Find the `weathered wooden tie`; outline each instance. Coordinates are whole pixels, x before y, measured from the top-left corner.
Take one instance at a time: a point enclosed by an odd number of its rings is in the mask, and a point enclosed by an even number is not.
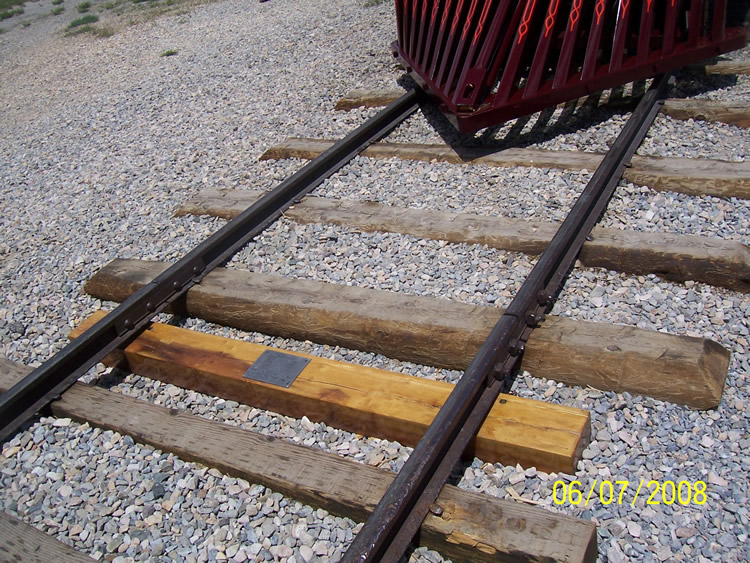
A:
[[[665,114],[675,119],[685,120],[689,119],[705,121],[721,122],[745,128],[750,127],[750,105],[746,103],[726,102],[698,99],[674,99],[666,101],[661,110]]]
[[[338,100],[334,108],[335,110],[346,111],[362,107],[384,107],[403,94],[404,89],[372,89],[360,88],[348,91],[343,97]]]
[[[0,510],[0,561],[7,562],[42,563],[58,562],[73,563],[79,563],[92,562],[91,558],[15,517]],[[1,360],[0,369],[4,368],[6,360]]]
[[[738,74],[745,75],[750,74],[750,61],[736,60],[724,60],[713,63],[689,65],[687,68],[701,72],[703,72],[707,75],[715,74],[724,75],[733,75]]]
[[[647,186],[658,191],[670,191],[699,196],[704,195],[750,199],[750,162],[734,162],[704,159],[652,157],[634,155],[631,160],[632,166],[626,168],[623,177],[633,183]],[[491,147],[455,147],[439,144],[411,144],[379,142],[371,145],[361,154],[368,157],[386,159],[395,158],[463,164],[481,164],[489,166],[506,167],[520,166],[594,171],[599,165],[604,155],[598,153],[575,151],[556,151],[540,149],[510,148],[498,151]],[[262,154],[259,160],[290,158],[311,159],[332,146],[333,140],[290,138]]]
[[[285,213],[285,217],[301,223],[330,223],[368,231],[394,232],[455,243],[485,244],[491,247],[537,255],[544,251],[559,226],[554,223],[430,210],[395,207],[368,201],[340,200],[308,196]],[[637,274],[655,273],[673,281],[693,280],[745,292],[750,291],[750,248],[737,241],[662,233],[647,233],[595,227],[589,240],[585,244],[579,258],[584,265]],[[254,203],[264,193],[256,190],[226,190],[206,189],[182,206],[175,214],[205,214],[230,219]]]
[[[124,349],[125,366],[132,372],[182,387],[295,417],[307,416],[311,420],[365,435],[393,440],[412,446],[418,442],[453,388],[452,384],[291,352],[287,354],[311,359],[289,388],[244,378],[242,374],[270,347],[155,323]],[[484,461],[538,468],[543,471],[574,473],[582,452],[590,440],[589,412],[509,395],[504,395],[492,410],[478,434],[471,453]],[[102,318],[105,312],[99,312],[89,318],[70,335],[72,339]]]
[[[220,470],[230,475],[263,485],[297,500],[358,521],[364,520],[383,495],[395,475],[391,472],[344,459],[332,454],[290,443],[172,409],[158,406],[97,387],[77,383],[50,406],[55,416],[71,418],[132,436],[137,441]],[[597,554],[596,527],[590,522],[482,494],[468,492],[447,484],[436,501],[442,510],[442,515],[429,514],[422,525],[419,543],[457,561],[496,561],[500,560],[594,562]],[[0,358],[0,389],[5,390],[29,373],[30,368]],[[43,561],[57,561],[63,559],[52,557]]]
[[[742,127],[750,127],[750,108],[747,103],[730,102],[700,99],[689,99],[673,98],[664,100],[661,112],[673,118],[683,120],[689,119],[720,122]],[[382,89],[378,90],[356,89],[350,91],[336,103],[335,110],[349,110],[361,107],[382,107],[395,100],[403,94],[405,90],[395,89]],[[620,100],[603,102],[602,107],[615,106],[624,103],[632,106],[634,102]]]
[[[189,291],[184,299],[173,307],[174,312],[250,331],[364,350],[422,364],[455,369],[466,368],[503,311],[495,307],[469,305],[442,299],[412,296],[391,292],[218,268]],[[522,367],[534,375],[572,384],[642,394],[703,409],[719,405],[729,364],[729,352],[717,343],[706,339],[671,335],[625,326],[578,321],[560,317],[549,317],[532,335],[523,357]],[[85,290],[101,300],[122,301],[168,267],[169,263],[132,260],[115,260],[100,270],[87,284]]]

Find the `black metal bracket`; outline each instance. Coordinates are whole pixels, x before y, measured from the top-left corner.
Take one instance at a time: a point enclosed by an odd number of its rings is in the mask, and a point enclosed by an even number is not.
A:
[[[257,359],[246,371],[243,375],[245,378],[287,388],[294,382],[311,360],[307,358],[274,350],[265,350]]]

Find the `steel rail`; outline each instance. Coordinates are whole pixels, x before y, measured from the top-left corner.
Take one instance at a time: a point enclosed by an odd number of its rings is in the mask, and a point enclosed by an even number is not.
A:
[[[440,514],[441,508],[434,504],[444,484],[469,443],[480,427],[499,394],[510,389],[526,343],[534,327],[545,319],[564,283],[588,234],[604,212],[624,169],[651,125],[667,90],[668,75],[656,79],[637,107],[547,248],[446,401],[344,556],[343,562],[368,561],[399,561],[429,511]]]
[[[107,354],[131,341],[149,324],[152,318],[181,296],[214,268],[224,263],[253,238],[281,216],[282,212],[298,201],[363,150],[371,143],[383,137],[417,109],[422,91],[411,90],[310,162],[197,246],[172,266],[130,297],[79,337],[45,362],[0,397],[0,444],[6,441],[27,421],[66,390],[82,375]]]

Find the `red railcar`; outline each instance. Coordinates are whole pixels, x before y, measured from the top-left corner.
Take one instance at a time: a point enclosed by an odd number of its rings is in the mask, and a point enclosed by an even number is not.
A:
[[[750,1],[746,0],[396,0],[398,40],[393,46],[394,52],[418,83],[435,98],[454,125],[461,131],[473,131],[598,91],[645,78],[745,46],[747,38],[746,15]]]

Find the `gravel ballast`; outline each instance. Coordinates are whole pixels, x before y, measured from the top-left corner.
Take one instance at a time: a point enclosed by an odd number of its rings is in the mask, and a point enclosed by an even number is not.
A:
[[[115,25],[112,37],[63,36],[60,30],[73,18],[74,4],[66,0],[67,16],[32,18],[28,27],[6,25],[0,37],[0,129],[0,195],[3,211],[0,221],[0,355],[35,366],[63,347],[70,329],[104,304],[81,293],[84,282],[114,257],[175,261],[225,222],[205,217],[173,217],[173,211],[203,188],[269,189],[304,164],[297,160],[257,162],[261,152],[289,136],[338,138],[378,110],[332,111],[336,101],[352,88],[393,88],[401,77],[387,47],[396,35],[392,2],[366,7],[363,0],[243,2],[215,2],[134,25]],[[573,476],[474,461],[465,471],[460,487],[503,498],[521,497],[551,510],[592,519],[598,524],[599,555],[602,561],[740,561],[749,559],[748,536],[750,326],[750,296],[697,283],[674,284],[653,276],[632,276],[603,270],[576,268],[553,314],[714,339],[733,352],[723,401],[716,410],[701,412],[648,398],[566,386],[522,373],[513,389],[518,395],[590,410],[593,440]],[[0,459],[0,507],[98,560],[230,561],[337,561],[360,526],[356,523],[113,433],[68,420],[44,417],[4,445]],[[238,254],[228,267],[504,307],[533,265],[535,258],[476,245],[454,245],[396,234],[368,233],[330,225],[301,225],[282,219]],[[315,195],[559,222],[592,173],[358,158],[318,188]],[[99,367],[85,377],[119,392],[337,454],[364,463],[399,471],[411,450],[397,443],[361,436],[313,420],[292,418]],[[742,200],[686,196],[622,182],[601,224],[609,227],[710,236],[750,243],[750,203]],[[451,141],[605,152],[628,115],[589,106],[564,123],[519,120],[473,136],[458,136],[434,110],[416,114],[389,137],[388,141],[429,143]],[[659,116],[638,154],[742,161],[748,159],[750,129]],[[374,354],[245,332],[187,318],[184,327],[433,379],[456,381],[461,373],[402,362]],[[579,481],[586,492],[596,480],[629,480],[630,488],[622,503],[554,504],[553,489],[556,480]],[[685,72],[672,93],[730,101],[748,101],[748,77],[707,77]],[[647,504],[643,494],[631,505],[638,482],[707,482],[706,504]],[[439,562],[439,554],[418,550],[412,559]],[[747,49],[729,56],[750,59]]]

